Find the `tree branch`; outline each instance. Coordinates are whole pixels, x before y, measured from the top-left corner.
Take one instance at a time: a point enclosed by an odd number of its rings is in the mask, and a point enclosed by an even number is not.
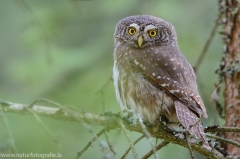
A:
[[[169,144],[169,142],[163,141],[158,145],[156,146],[156,150],[158,150],[165,146]],[[154,151],[152,150],[150,151],[145,155],[141,158],[143,159],[148,159],[153,153],[154,155]]]
[[[74,122],[78,122],[88,124],[92,124],[102,126],[107,130],[110,130],[124,127],[127,130],[138,132],[142,134],[146,134],[142,128],[142,125],[139,123],[135,123],[123,116],[119,113],[115,114],[116,113],[107,112],[99,114],[97,113],[89,113],[78,111],[72,108],[63,106],[57,108],[55,107],[49,107],[37,105],[33,105],[32,107],[28,105],[12,103],[8,102],[0,101],[0,105],[4,113],[14,113],[21,114],[25,115],[34,113],[40,116],[47,117],[54,119],[67,121]],[[157,132],[153,132],[153,127],[146,125],[146,129],[152,137],[156,138],[160,138],[167,142],[171,142],[185,147],[188,147],[186,140],[178,137],[169,132],[164,125],[160,125]],[[191,143],[189,143],[192,149],[198,152],[203,155],[207,156],[214,159],[224,159],[225,157],[220,153],[216,150],[213,150],[209,147],[205,145],[201,145],[195,140],[191,140]],[[56,105],[56,102],[51,104]],[[230,157],[233,158],[235,157]]]

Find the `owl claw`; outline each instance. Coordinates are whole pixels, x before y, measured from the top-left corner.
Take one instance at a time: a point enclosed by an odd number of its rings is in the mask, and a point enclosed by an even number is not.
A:
[[[170,122],[169,121],[167,117],[161,114],[160,119],[159,117],[160,121],[159,119],[160,123],[161,123],[165,125],[168,125],[166,124]]]
[[[135,124],[139,121],[141,122],[142,120],[140,116],[134,112],[134,110],[127,109],[123,109],[122,112],[120,112],[122,118],[124,118],[126,120]]]
[[[182,128],[181,125],[174,123],[168,123],[167,130],[169,132],[178,138],[176,139],[178,140],[186,138],[185,137],[185,135],[184,134],[189,132],[187,130]]]
[[[178,133],[173,136],[176,136],[177,140],[184,139],[185,137],[186,136],[182,133]]]
[[[135,113],[134,110],[127,109],[123,109],[121,113],[123,117],[127,117],[134,116]]]

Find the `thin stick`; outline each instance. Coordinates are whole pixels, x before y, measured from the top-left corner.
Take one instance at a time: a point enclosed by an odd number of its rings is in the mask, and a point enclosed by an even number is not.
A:
[[[113,150],[111,143],[110,145],[110,142],[108,136],[105,131],[104,135],[107,141],[108,146],[112,153],[115,154],[117,153]]]
[[[100,93],[101,94],[102,102],[103,111],[105,111],[105,107],[104,96],[104,92],[103,91],[108,84],[110,80],[111,82],[112,78],[111,75],[106,82],[99,90],[95,92],[95,94]]]
[[[131,140],[129,135],[126,130],[125,126],[123,125],[121,121],[119,123],[121,126],[125,136],[126,136],[127,139],[129,143],[132,150],[132,152],[134,159],[138,159],[138,155],[134,147],[134,145]]]
[[[32,113],[35,118],[46,131],[50,136],[52,136],[54,141],[57,142],[57,140],[56,136],[54,136],[52,132],[49,130],[47,126],[45,126],[45,125],[40,118],[36,113],[32,111],[32,109],[27,108],[28,111]]]
[[[49,37],[48,37],[46,29],[45,29],[40,20],[34,13],[29,5],[23,0],[19,1],[20,0],[14,0],[15,3],[21,6],[30,13],[34,20],[34,21],[37,25],[42,34],[41,34],[43,39],[45,40],[46,45],[45,50],[48,64],[51,64],[52,62],[51,53],[51,49]]]
[[[2,118],[4,126],[6,129],[9,137],[11,141],[10,144],[11,148],[13,152],[13,153],[17,153],[17,149],[15,145],[13,136],[10,128],[9,125],[8,121],[2,109],[1,104],[0,106],[0,115]]]
[[[166,141],[164,141],[162,142],[154,148],[156,148],[156,150],[158,150],[167,145],[168,144],[170,143]],[[150,151],[141,158],[143,159],[147,159],[155,152],[152,150]]]
[[[70,111],[73,110],[79,112],[80,112],[80,111],[73,107],[68,106],[68,107],[62,105],[53,101],[47,99],[41,98],[39,99],[38,99],[29,104],[27,108],[33,108],[34,105],[39,102],[44,102],[52,105],[68,112],[71,113]],[[86,129],[91,133],[93,133],[93,132],[90,126],[87,125],[84,121],[80,120],[78,121],[81,122]]]
[[[206,134],[207,137],[208,135],[208,137],[216,139],[221,141],[227,143],[234,145],[240,148],[240,143],[232,140],[230,140],[220,137],[210,134]]]
[[[158,159],[158,156],[156,152],[157,152],[156,149],[151,140],[151,136],[147,129],[146,128],[146,127],[143,122],[141,117],[139,116],[138,115],[139,119],[139,122],[142,128],[143,132],[145,135],[151,146],[154,153],[154,158],[157,159]]]
[[[240,128],[236,127],[222,127],[220,128],[205,128],[204,131],[207,132],[240,132]]]
[[[199,124],[203,117],[203,116],[202,114],[198,121],[191,125],[190,126],[189,128],[191,128]]]
[[[188,139],[189,135],[188,137],[188,132],[185,132],[185,135],[188,148],[190,153],[191,159],[195,159],[191,146],[189,142],[189,137]]]
[[[132,147],[129,147],[121,158],[121,159],[125,159],[125,158],[129,152],[131,148]],[[133,144],[134,145],[138,143],[139,141],[145,137],[145,135],[143,135],[139,137]]]
[[[106,131],[106,129],[102,129],[99,133],[95,134],[97,135],[91,139],[88,143],[78,154],[76,158],[77,159],[79,159],[84,152],[95,142],[98,138],[99,137]]]
[[[106,82],[99,90],[95,92],[96,94],[103,91],[108,84],[110,80],[111,81],[112,80],[112,76],[110,76]]]
[[[193,68],[194,68],[195,73],[197,72],[202,62],[202,61],[204,58],[210,45],[213,38],[216,32],[219,25],[219,20],[220,20],[222,16],[221,12],[218,16],[218,17],[212,30],[209,37],[208,38],[200,55],[200,56],[197,61]]]

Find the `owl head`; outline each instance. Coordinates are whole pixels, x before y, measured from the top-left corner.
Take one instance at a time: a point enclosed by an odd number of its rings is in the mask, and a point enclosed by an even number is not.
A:
[[[127,17],[121,20],[117,23],[114,36],[115,36],[115,46],[120,45],[118,44],[123,44],[137,48],[144,48],[144,47],[156,45],[161,46],[171,45],[173,46],[177,44],[177,37],[175,31],[175,30],[172,24],[160,18],[148,15],[136,15],[138,16],[133,16]]]

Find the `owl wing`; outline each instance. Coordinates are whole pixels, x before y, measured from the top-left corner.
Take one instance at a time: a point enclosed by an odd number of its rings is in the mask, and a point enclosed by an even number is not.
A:
[[[143,78],[159,89],[163,90],[177,101],[179,101],[190,109],[194,111],[199,117],[203,115],[206,119],[207,117],[206,110],[202,100],[198,93],[195,74],[191,66],[185,58],[180,51],[177,46],[160,46],[160,50],[158,46],[152,46],[151,48],[145,49],[138,49],[138,55],[132,57],[131,62],[131,67],[136,73],[141,74]],[[139,56],[140,53],[143,56]]]
[[[175,101],[174,103],[175,105],[177,116],[182,125],[192,134],[196,136],[196,137],[200,139],[201,138],[208,146],[207,142],[208,143],[206,136],[204,132],[204,129],[201,122],[199,122],[199,118],[197,116],[194,112],[189,110],[188,107],[183,104],[179,101]],[[194,125],[196,126],[193,126]]]

